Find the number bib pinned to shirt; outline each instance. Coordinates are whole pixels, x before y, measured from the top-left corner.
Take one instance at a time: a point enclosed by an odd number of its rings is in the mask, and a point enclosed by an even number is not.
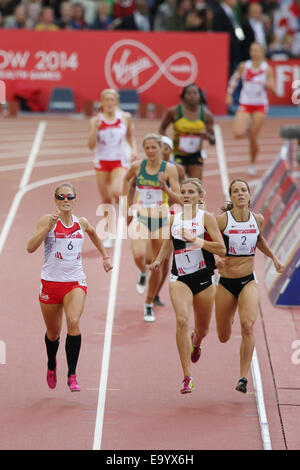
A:
[[[140,187],[138,188],[139,194],[139,203],[143,205],[144,207],[148,207],[161,206],[163,202],[163,192],[161,188],[160,187],[154,188],[156,187]]]
[[[179,150],[184,152],[187,153],[192,154],[197,152],[200,150],[201,138],[200,136],[196,135],[186,134],[188,135],[180,135],[179,142]]]
[[[181,276],[191,274],[202,269],[206,267],[206,266],[201,248],[198,247],[192,244],[187,243],[185,248],[180,250],[176,250],[174,253],[176,266],[177,267],[178,275]]]

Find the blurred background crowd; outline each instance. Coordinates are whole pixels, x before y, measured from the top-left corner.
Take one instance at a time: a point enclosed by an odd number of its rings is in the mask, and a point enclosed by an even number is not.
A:
[[[0,28],[13,29],[58,30],[128,30],[151,31],[184,31],[195,32],[224,31],[230,34],[231,59],[233,64],[248,57],[249,46],[254,40],[263,44],[267,52],[267,57],[280,60],[296,57],[300,57],[300,0],[266,0],[258,2],[250,0],[181,0],[5,0],[0,0]]]

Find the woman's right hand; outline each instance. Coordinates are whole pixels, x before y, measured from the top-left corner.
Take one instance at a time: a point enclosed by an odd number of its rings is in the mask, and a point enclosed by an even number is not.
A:
[[[156,260],[151,264],[149,266],[150,271],[156,271],[160,268],[161,262],[158,260]]]
[[[57,208],[56,211],[52,214],[50,215],[48,228],[50,232],[51,231],[57,223],[59,218],[60,212]]]

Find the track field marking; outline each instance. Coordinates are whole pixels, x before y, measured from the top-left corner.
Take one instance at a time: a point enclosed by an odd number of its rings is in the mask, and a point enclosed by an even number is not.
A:
[[[117,231],[117,235],[115,241],[112,276],[111,277],[107,311],[105,333],[101,369],[99,390],[95,428],[93,446],[93,450],[100,450],[101,448],[104,415],[106,396],[109,365],[114,316],[116,298],[119,274],[121,255],[123,234],[125,226],[125,218],[123,213],[122,198],[121,200]]]
[[[264,450],[272,450],[269,428],[265,407],[263,389],[259,364],[256,348],[254,348],[251,364],[251,368],[255,393],[256,402],[259,418],[262,441]],[[216,145],[220,168],[222,186],[223,192],[226,198],[229,198],[228,190],[229,184],[228,174],[226,164],[226,159],[221,129],[219,125],[215,125],[214,127],[216,139]]]
[[[2,253],[3,247],[19,206],[20,201],[23,195],[23,191],[24,191],[31,175],[41,144],[44,134],[46,127],[46,121],[41,121],[38,126],[37,132],[36,132],[26,165],[19,185],[19,191],[15,196],[11,205],[9,212],[7,216],[2,230],[0,236],[0,254]]]

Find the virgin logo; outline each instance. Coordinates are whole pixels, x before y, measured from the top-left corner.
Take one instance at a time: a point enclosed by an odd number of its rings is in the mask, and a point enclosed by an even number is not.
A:
[[[159,80],[161,76],[165,76],[172,84],[179,87],[183,87],[190,83],[195,81],[198,71],[197,61],[194,55],[188,51],[180,51],[173,54],[167,58],[164,63],[148,46],[138,41],[129,39],[125,39],[115,42],[108,51],[105,61],[105,77],[110,87],[115,88],[121,88],[125,86],[133,86],[140,93],[144,92],[152,86]]]

